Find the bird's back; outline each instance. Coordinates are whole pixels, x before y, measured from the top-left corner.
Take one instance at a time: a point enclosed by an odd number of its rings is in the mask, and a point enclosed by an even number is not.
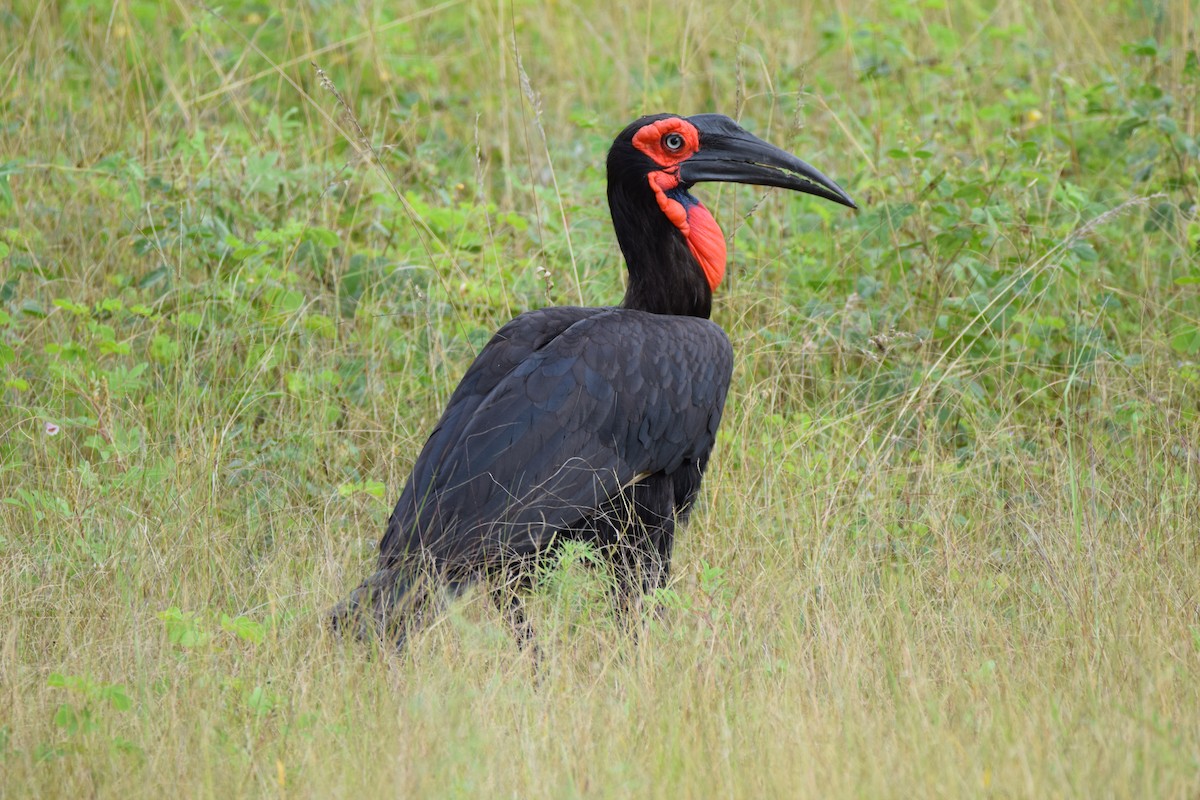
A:
[[[507,557],[524,557],[540,551],[556,533],[578,527],[630,484],[652,474],[675,472],[685,460],[704,464],[712,448],[732,370],[732,351],[725,333],[708,320],[615,308],[556,307],[523,314],[499,330],[471,365],[417,459],[381,543],[381,570],[422,559],[440,570],[479,569]]]

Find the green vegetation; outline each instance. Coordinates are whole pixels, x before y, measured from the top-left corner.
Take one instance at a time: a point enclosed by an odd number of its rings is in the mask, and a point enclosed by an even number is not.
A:
[[[1200,789],[1200,125],[1199,12],[1187,1],[1072,2],[654,3],[327,2],[222,4],[18,0],[0,12],[0,611],[0,788],[2,796],[860,797],[1195,797]],[[487,601],[468,598],[398,658],[324,634],[321,614],[363,576],[411,461],[476,348],[512,314],[551,303],[616,303],[623,279],[604,200],[603,156],[613,135],[639,113],[722,111],[834,176],[864,208],[858,215],[814,199],[745,187],[699,188],[731,240],[729,277],[715,305],[739,358],[702,505],[678,543],[675,579],[635,642],[613,620],[588,550],[569,550],[532,598],[543,658],[537,675]],[[362,129],[322,84],[313,62],[326,72]]]

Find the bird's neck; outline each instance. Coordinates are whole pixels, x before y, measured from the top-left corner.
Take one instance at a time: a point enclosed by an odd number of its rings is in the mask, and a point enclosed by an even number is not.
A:
[[[710,318],[712,303],[712,289],[709,278],[685,236],[644,191],[627,192],[609,182],[609,199],[616,235],[628,268],[628,282],[622,307],[655,313]],[[720,268],[723,274],[724,253],[722,240]]]
[[[622,307],[657,313],[710,318],[712,305],[712,293],[700,265],[679,232],[671,230],[653,245],[640,241],[635,248],[622,245],[628,269],[628,281]]]

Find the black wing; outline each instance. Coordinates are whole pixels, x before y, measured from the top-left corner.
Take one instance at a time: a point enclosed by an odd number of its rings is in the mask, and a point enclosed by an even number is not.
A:
[[[523,315],[499,331],[470,368],[416,462],[381,543],[380,567],[389,568],[408,558],[423,557],[442,567],[479,567],[500,557],[528,555],[543,548],[555,532],[580,523],[629,484],[645,475],[674,471],[686,459],[706,460],[715,439],[732,370],[732,350],[725,334],[707,319],[650,314],[626,309],[554,308]]]

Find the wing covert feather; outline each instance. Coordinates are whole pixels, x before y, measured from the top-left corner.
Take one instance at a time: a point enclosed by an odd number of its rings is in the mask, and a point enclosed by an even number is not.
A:
[[[421,453],[381,542],[381,567],[418,554],[444,566],[470,566],[505,556],[530,554],[543,547],[554,532],[585,519],[638,475],[674,471],[687,459],[706,459],[712,448],[732,370],[732,351],[726,336],[713,322],[697,318],[659,315],[624,309],[558,309],[524,315],[500,330],[469,369]]]

